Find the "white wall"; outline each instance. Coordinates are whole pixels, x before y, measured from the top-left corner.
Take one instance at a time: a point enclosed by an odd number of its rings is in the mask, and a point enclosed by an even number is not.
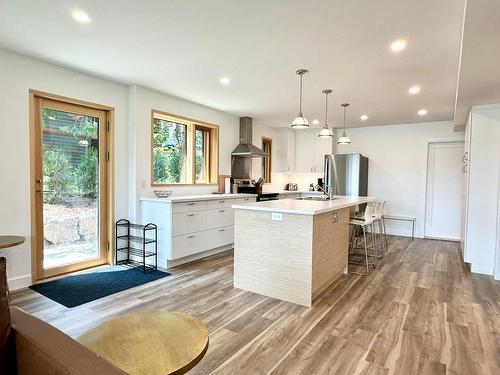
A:
[[[30,181],[29,107],[29,89],[33,89],[110,106],[115,108],[115,144],[114,155],[116,163],[115,178],[117,189],[115,199],[115,213],[117,217],[128,216],[128,156],[127,152],[128,136],[127,132],[128,90],[125,86],[12,53],[0,50],[0,132],[0,234],[13,234],[26,236],[26,243],[14,248],[2,250],[1,254],[7,258],[8,264],[7,271],[11,290],[27,286],[31,284]]]
[[[368,194],[387,201],[387,214],[412,216],[416,216],[416,237],[423,237],[424,233],[427,155],[427,145],[429,141],[463,140],[465,134],[461,132],[453,132],[453,122],[438,122],[434,123],[428,123],[393,125],[347,129],[352,143],[348,145],[338,145],[338,153],[361,153],[369,158],[369,173]],[[411,235],[411,224],[401,222],[387,221],[387,229],[389,233],[400,235]]]
[[[231,153],[238,143],[239,123],[239,117],[171,96],[149,89],[137,86],[132,86],[130,94],[130,110],[131,116],[130,143],[130,158],[136,162],[131,164],[131,188],[130,217],[140,218],[139,206],[139,197],[154,197],[153,190],[157,190],[151,186],[151,158],[150,153],[151,141],[150,137],[151,121],[151,110],[153,109],[219,125],[219,174],[231,175]],[[217,191],[217,186],[170,187],[158,187],[159,190],[172,190],[174,195],[197,194],[207,194]]]

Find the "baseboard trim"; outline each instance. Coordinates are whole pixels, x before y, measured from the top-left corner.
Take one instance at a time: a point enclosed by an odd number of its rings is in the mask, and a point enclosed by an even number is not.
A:
[[[32,276],[30,275],[23,275],[25,276],[21,276],[8,279],[9,290],[12,291],[23,289],[24,289],[32,285]]]
[[[161,270],[168,271],[170,268],[197,260],[204,258],[223,252],[233,249],[233,244],[229,244],[231,245],[226,245],[218,248],[209,250],[189,256],[173,260],[167,260],[167,268],[157,267]]]
[[[471,272],[476,273],[492,276],[493,276],[493,266],[489,265],[477,264],[471,263]]]
[[[424,239],[438,240],[442,241],[457,242],[457,243],[462,241],[459,239],[454,238],[436,237],[428,236],[424,236]]]

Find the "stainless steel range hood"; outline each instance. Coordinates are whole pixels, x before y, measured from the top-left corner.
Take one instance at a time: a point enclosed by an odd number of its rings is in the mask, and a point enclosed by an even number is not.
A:
[[[256,157],[265,158],[270,156],[265,152],[252,144],[252,118],[248,117],[240,117],[240,121],[239,142],[238,146],[234,149],[231,155],[241,157]]]

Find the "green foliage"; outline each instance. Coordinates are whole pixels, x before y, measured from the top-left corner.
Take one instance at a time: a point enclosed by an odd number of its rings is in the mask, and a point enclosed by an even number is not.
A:
[[[160,119],[155,119],[153,126],[153,161],[154,183],[181,183],[182,170],[185,162],[186,129],[185,125],[172,122]]]
[[[97,170],[98,162],[97,151],[95,147],[90,147],[86,149],[85,153],[78,166],[76,170],[75,176],[76,182],[76,186],[80,194],[84,196],[93,198],[97,197],[98,185],[98,179]]]
[[[97,121],[91,117],[87,116],[80,116],[69,126],[61,127],[60,129],[78,138],[83,139],[89,139],[97,136]]]
[[[72,167],[67,156],[61,148],[56,148],[45,151],[43,158],[44,174],[43,183],[44,181],[44,190],[49,191],[44,194],[44,202],[47,203],[58,204],[64,202],[65,198],[69,195],[69,191],[72,185],[73,172]]]
[[[195,135],[195,171],[196,175],[195,177],[197,181],[205,180],[204,172],[205,160],[205,154],[204,150],[205,146],[205,137],[203,131],[196,130]]]

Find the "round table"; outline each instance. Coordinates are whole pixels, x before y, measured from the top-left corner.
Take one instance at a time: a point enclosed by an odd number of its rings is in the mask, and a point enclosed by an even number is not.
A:
[[[208,331],[203,322],[196,318],[183,313],[163,311],[134,313],[121,316],[103,323],[77,338],[80,343],[98,354],[124,371],[132,375],[151,375],[184,374],[195,366],[204,356],[208,348]]]
[[[11,247],[19,245],[25,242],[25,237],[21,236],[1,235],[0,236],[0,249],[8,248]]]

